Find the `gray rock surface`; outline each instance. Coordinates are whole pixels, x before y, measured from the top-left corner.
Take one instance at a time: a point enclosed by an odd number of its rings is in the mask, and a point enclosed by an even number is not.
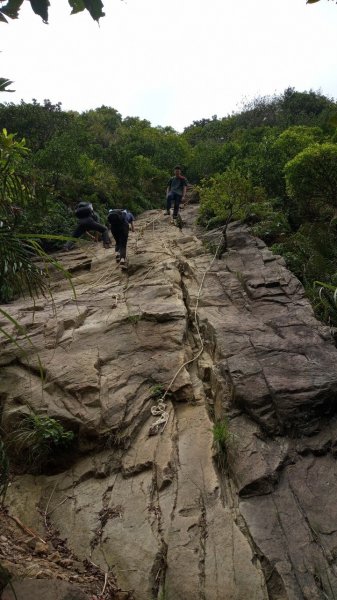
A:
[[[81,591],[81,589],[77,586],[64,581],[57,581],[37,579],[31,579],[15,580],[12,581],[12,586],[7,586],[2,595],[2,600],[89,600],[89,596]]]
[[[33,409],[56,418],[79,434],[79,452],[59,474],[16,476],[9,489],[7,501],[10,512],[43,536],[46,517],[79,561],[89,559],[104,572],[113,571],[120,588],[133,591],[135,600],[268,600],[313,600],[337,597],[337,511],[335,507],[337,426],[336,416],[337,352],[327,328],[316,321],[299,281],[287,271],[281,258],[271,254],[264,244],[235,223],[229,230],[228,250],[219,262],[209,254],[194,223],[197,207],[189,206],[182,213],[185,224],[182,232],[155,210],[138,219],[136,235],[130,237],[128,274],[121,273],[113,260],[113,253],[90,247],[60,257],[72,271],[77,297],[76,302],[62,280],[54,281],[54,307],[44,299],[35,311],[29,301],[12,304],[11,314],[25,324],[34,348],[23,336],[18,340],[23,352],[8,340],[2,340],[0,392],[3,429],[9,431],[27,410],[27,397]],[[159,389],[171,391],[164,398],[169,419],[160,434],[149,435],[157,417],[150,414]],[[213,422],[227,424],[220,440],[213,432]],[[41,385],[38,358],[43,364],[45,379]]]

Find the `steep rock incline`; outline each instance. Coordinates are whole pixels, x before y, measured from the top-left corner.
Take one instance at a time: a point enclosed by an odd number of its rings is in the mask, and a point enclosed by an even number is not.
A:
[[[19,475],[11,485],[7,500],[11,512],[43,535],[46,515],[79,559],[89,559],[105,572],[112,571],[122,589],[133,590],[134,599],[199,600],[284,600],[336,598],[337,593],[334,495],[337,470],[334,455],[337,427],[335,420],[337,377],[337,353],[327,329],[316,321],[299,282],[264,245],[235,224],[230,228],[228,251],[221,260],[213,260],[193,225],[197,209],[191,206],[182,213],[185,224],[182,233],[154,210],[138,220],[136,236],[130,238],[130,265],[128,274],[121,273],[114,263],[113,252],[76,250],[61,258],[74,274],[76,301],[62,280],[54,282],[54,305],[44,300],[35,305],[17,302],[11,308],[11,314],[25,324],[35,347],[21,338],[22,355],[9,340],[2,342],[0,392],[3,428],[9,431],[18,416],[27,411],[27,398],[34,409],[55,417],[79,433],[79,453],[70,465],[57,475]],[[149,435],[156,418],[150,413],[160,386],[171,388],[165,399],[168,421],[159,435]],[[220,421],[230,419],[226,445],[215,455],[211,421]],[[200,342],[195,321],[195,306],[204,346],[199,358]],[[39,358],[46,376],[42,387],[39,377]]]

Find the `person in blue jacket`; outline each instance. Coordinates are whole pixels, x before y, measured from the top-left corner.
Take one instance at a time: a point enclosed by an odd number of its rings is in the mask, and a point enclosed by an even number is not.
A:
[[[126,209],[109,209],[108,220],[112,234],[115,240],[116,261],[120,263],[121,267],[125,266],[126,262],[126,255],[129,229],[134,232],[135,231],[134,224],[134,217],[132,213]]]

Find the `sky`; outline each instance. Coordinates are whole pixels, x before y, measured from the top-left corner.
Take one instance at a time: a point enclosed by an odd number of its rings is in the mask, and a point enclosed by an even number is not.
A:
[[[239,110],[245,101],[260,96],[282,93],[289,85],[299,91],[313,89],[337,100],[337,5],[332,1],[324,0],[308,6],[303,0],[103,0],[106,15],[98,26],[87,12],[71,16],[68,0],[50,0],[49,25],[44,24],[32,11],[29,2],[24,2],[19,18],[8,24],[0,23],[0,76],[13,80],[15,93],[1,95],[1,102],[29,102],[34,98],[41,102],[47,98],[54,103],[61,102],[64,110],[84,111],[104,105],[114,107],[123,117],[134,116],[149,120],[153,126],[170,126],[180,132],[195,120],[217,116],[222,117]]]

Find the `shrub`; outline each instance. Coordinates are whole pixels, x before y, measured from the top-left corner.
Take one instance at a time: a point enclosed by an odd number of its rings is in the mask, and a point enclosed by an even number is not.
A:
[[[254,186],[250,180],[244,176],[237,169],[228,169],[224,173],[215,175],[207,181],[203,181],[202,185],[198,189],[200,196],[200,212],[199,223],[207,227],[211,219],[214,224],[228,221],[229,218],[238,219],[246,218],[251,213],[251,206],[254,202],[254,210],[256,213],[256,206],[265,201],[265,194],[262,188]]]
[[[20,462],[24,461],[26,467],[38,472],[44,467],[51,462],[55,454],[70,448],[74,441],[75,435],[73,431],[67,431],[60,422],[53,418],[43,415],[39,415],[31,411],[29,414],[20,419],[15,430],[11,431],[7,438],[7,446],[9,450]]]

